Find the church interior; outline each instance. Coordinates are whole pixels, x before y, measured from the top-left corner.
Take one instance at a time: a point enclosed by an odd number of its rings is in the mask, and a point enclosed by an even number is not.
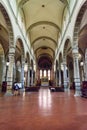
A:
[[[3,130],[60,130],[87,130],[87,111],[86,107],[87,95],[87,0],[4,0],[0,0],[0,105],[0,129]],[[18,90],[14,89],[15,85],[18,85]]]

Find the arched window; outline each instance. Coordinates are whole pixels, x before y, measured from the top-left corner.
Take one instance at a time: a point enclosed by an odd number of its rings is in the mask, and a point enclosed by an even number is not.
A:
[[[46,70],[44,70],[44,77],[46,77]]]
[[[48,70],[48,78],[50,81],[50,70]]]
[[[40,70],[40,80],[42,77],[42,70]]]

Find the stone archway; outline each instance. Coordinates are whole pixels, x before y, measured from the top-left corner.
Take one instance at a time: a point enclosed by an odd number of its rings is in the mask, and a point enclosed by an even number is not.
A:
[[[63,60],[62,53],[60,53],[59,56],[59,65],[58,63],[59,67],[58,70],[59,68],[59,87],[63,86],[63,65],[62,64]]]
[[[13,42],[14,40],[13,30],[12,26],[11,21],[7,12],[4,6],[0,3],[0,9],[3,15],[7,25],[9,36],[9,46],[11,46],[15,43]]]
[[[80,27],[82,18],[87,8],[87,1],[86,1],[81,8],[78,14],[75,25],[73,39],[73,45],[75,45],[75,47],[78,43],[78,36],[80,29],[79,31]]]
[[[80,28],[80,27],[82,20],[84,14],[87,8],[87,1],[85,1],[80,10],[77,17],[74,29],[73,42],[73,51],[72,49],[73,53],[74,67],[74,75],[75,89],[75,96],[80,96],[81,94],[81,84],[80,77],[79,62],[79,54],[78,41],[79,37],[78,39]]]
[[[15,77],[15,81],[18,82],[20,82],[22,86],[23,89],[24,87],[24,73],[25,59],[25,52],[23,43],[21,39],[22,38],[17,38],[16,42],[15,51],[15,71],[16,73],[14,77]]]
[[[74,85],[74,78],[73,65],[73,59],[72,50],[71,43],[69,39],[68,38],[65,42],[63,56],[63,58],[64,62],[63,60],[64,64],[63,64],[65,67],[65,72],[64,70],[65,74],[65,79],[64,79],[66,83],[68,88],[74,88],[73,83]]]
[[[6,34],[7,38],[6,40],[5,37],[1,36],[0,37],[1,42],[3,43],[4,40],[3,49],[4,47],[5,57],[6,58],[8,58],[9,62],[9,65],[8,70],[7,70],[7,66],[6,65],[7,59],[6,59],[5,64],[4,70],[6,70],[8,71],[6,73],[5,71],[5,76],[4,76],[3,80],[7,79],[6,80],[7,84],[7,93],[12,89],[13,79],[13,70],[14,56],[14,51],[15,53],[14,46],[14,39],[13,30],[11,22],[11,20],[7,11],[5,8],[5,4],[4,6],[0,1],[0,9],[3,20],[4,19],[6,26],[1,28],[6,30],[4,32],[8,34]],[[7,78],[4,78],[6,77],[7,75]]]

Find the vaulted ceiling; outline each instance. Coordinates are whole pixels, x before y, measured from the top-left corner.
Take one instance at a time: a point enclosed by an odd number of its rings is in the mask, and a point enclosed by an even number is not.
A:
[[[61,34],[62,27],[64,18],[65,18],[68,10],[69,0],[17,0],[18,8],[18,12],[19,10],[23,17],[25,22],[26,32],[29,37],[31,45],[31,46],[34,50],[37,61],[39,61],[38,57],[39,58],[43,57],[43,55],[45,55],[44,57],[50,57],[52,62],[53,62],[55,54],[55,51],[58,46],[58,40]]]

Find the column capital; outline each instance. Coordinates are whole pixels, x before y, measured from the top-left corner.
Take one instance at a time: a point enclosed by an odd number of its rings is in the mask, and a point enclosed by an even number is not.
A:
[[[72,49],[72,53],[78,53],[78,46],[76,45],[77,46],[73,46]]]
[[[73,58],[76,59],[74,58],[79,58],[79,53],[73,53]]]
[[[14,46],[10,46],[9,50],[9,54],[15,54],[15,47]]]
[[[62,64],[65,65],[66,65],[66,58],[63,58],[63,60]]]

